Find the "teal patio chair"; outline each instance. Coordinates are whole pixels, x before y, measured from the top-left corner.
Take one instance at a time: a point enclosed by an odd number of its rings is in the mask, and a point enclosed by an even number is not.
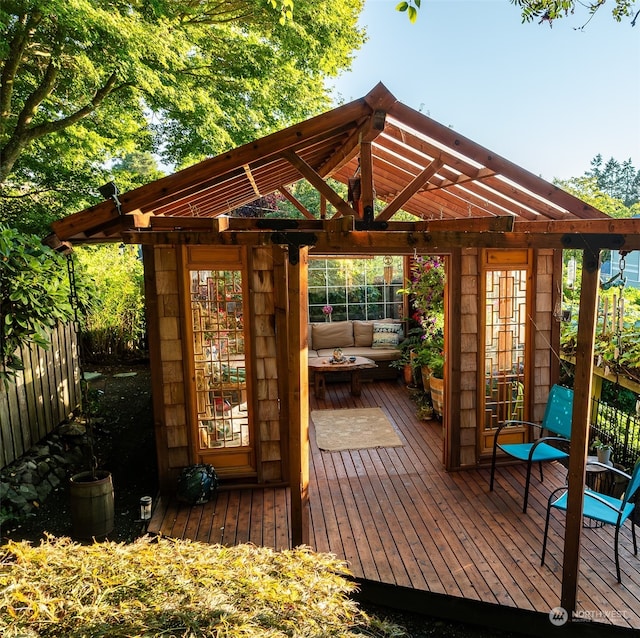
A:
[[[538,424],[519,420],[508,420],[499,424],[494,438],[490,482],[490,491],[493,491],[497,453],[498,448],[511,457],[527,463],[527,469],[523,508],[523,513],[526,513],[527,507],[532,467],[534,463],[538,463],[540,471],[540,480],[543,481],[542,463],[552,461],[560,460],[568,458],[568,450],[571,432],[571,427],[573,400],[573,390],[555,384],[551,389],[542,423]],[[528,443],[499,443],[500,435],[504,428],[514,425],[525,425],[530,428],[535,428],[543,435],[533,441]]]
[[[621,583],[621,574],[619,558],[619,541],[620,529],[627,519],[631,518],[633,547],[634,555],[638,554],[635,524],[635,520],[632,514],[635,507],[634,501],[636,493],[640,487],[640,461],[638,461],[631,476],[614,467],[594,462],[612,472],[629,480],[627,488],[621,499],[586,488],[583,499],[583,516],[598,522],[615,526],[615,535],[614,546],[617,581]],[[549,498],[544,533],[541,561],[541,565],[544,565],[551,508],[556,508],[566,512],[567,506],[567,486],[554,490]],[[560,496],[556,497],[559,492],[563,492]]]

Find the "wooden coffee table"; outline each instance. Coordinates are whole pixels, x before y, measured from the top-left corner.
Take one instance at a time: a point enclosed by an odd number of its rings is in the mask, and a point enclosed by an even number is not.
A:
[[[314,375],[314,390],[315,396],[319,399],[324,399],[326,387],[325,380],[325,375],[329,373],[349,373],[351,380],[351,394],[355,396],[360,396],[361,392],[361,384],[360,371],[364,369],[369,369],[376,368],[377,364],[373,361],[364,357],[355,357],[354,362],[347,358],[341,362],[332,362],[331,358],[318,357],[310,359],[308,363],[309,369]]]

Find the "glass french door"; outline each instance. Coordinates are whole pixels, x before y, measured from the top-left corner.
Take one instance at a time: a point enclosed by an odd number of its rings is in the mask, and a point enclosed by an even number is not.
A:
[[[492,450],[494,433],[499,423],[508,420],[524,420],[527,390],[527,365],[528,317],[530,270],[526,260],[522,263],[496,263],[484,271],[484,306],[483,385],[484,389],[482,419],[481,454]],[[526,430],[523,426],[513,425],[501,435],[501,442],[525,442]],[[520,252],[514,256],[523,257]]]
[[[243,293],[243,279],[241,270],[198,269],[189,271],[189,303],[191,315],[195,415],[197,456],[200,462],[211,463],[218,469],[240,474],[251,468],[253,455],[253,445],[247,388],[247,358],[245,332],[245,301]]]

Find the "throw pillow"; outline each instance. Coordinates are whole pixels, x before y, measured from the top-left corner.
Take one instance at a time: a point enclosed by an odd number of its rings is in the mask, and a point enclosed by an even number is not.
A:
[[[352,347],[354,344],[352,321],[340,321],[334,322],[316,323],[312,324],[312,336],[313,348],[314,350]]]
[[[371,347],[373,339],[373,322],[360,320],[356,320],[353,322],[354,342],[355,347]]]
[[[402,325],[394,323],[373,323],[373,333],[372,348],[390,348],[397,347],[399,342]]]

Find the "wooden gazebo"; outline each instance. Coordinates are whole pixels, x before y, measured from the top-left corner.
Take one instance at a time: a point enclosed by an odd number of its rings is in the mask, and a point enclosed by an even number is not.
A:
[[[436,253],[446,255],[448,266],[447,317],[447,359],[443,462],[446,470],[476,468],[485,462],[490,433],[483,433],[478,407],[484,381],[481,354],[483,273],[492,268],[526,270],[529,283],[526,415],[539,421],[550,386],[558,377],[558,362],[553,352],[559,341],[559,323],[553,319],[561,280],[561,251],[568,248],[584,251],[570,466],[570,505],[565,543],[562,606],[574,610],[581,527],[581,495],[584,482],[600,251],[608,248],[628,250],[640,248],[640,219],[614,220],[584,202],[396,100],[380,83],[367,96],[121,195],[116,192],[101,203],[53,224],[56,238],[73,243],[120,241],[143,245],[155,419],[161,490],[172,490],[178,471],[190,464],[215,460],[222,476],[239,485],[290,485],[292,541],[295,545],[308,540],[308,489],[307,267],[309,256]],[[246,293],[242,299],[247,358],[241,391],[252,412],[251,443],[213,452],[203,448],[193,422],[198,402],[198,373],[191,363],[203,345],[195,336],[189,302],[200,282],[195,274],[210,269],[241,272]],[[233,218],[231,212],[263,195],[279,192],[301,213],[296,220]],[[303,178],[321,194],[320,212],[311,212],[288,189]],[[329,177],[348,186],[349,197],[344,198],[330,186]],[[402,210],[415,216],[415,221],[394,221],[394,215]]]

